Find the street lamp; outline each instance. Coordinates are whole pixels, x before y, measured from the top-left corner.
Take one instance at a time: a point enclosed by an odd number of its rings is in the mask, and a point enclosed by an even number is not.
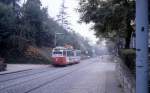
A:
[[[55,48],[56,46],[57,42],[56,38],[57,40],[57,35],[63,35],[65,33],[55,33],[55,37],[54,42]]]

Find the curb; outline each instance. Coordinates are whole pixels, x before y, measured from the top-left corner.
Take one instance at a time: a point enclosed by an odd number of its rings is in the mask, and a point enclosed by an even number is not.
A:
[[[27,70],[22,70],[14,71],[4,72],[0,72],[0,75],[10,74],[15,73],[27,71],[31,70],[33,69],[25,69]]]

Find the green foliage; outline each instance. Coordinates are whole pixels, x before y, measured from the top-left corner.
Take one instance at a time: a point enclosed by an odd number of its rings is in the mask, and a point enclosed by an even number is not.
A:
[[[12,7],[7,7],[7,6],[1,3],[0,4],[0,36],[1,38],[5,38],[8,37],[12,32],[13,34],[15,19],[14,14],[11,8]]]
[[[33,57],[27,57],[21,56],[17,57],[19,56],[15,56],[9,55],[11,56],[8,56],[5,58],[7,62],[7,63],[12,64],[19,64],[17,63],[22,64],[51,64],[51,60],[47,60],[46,58],[39,58],[41,59]]]
[[[7,55],[8,47],[11,47],[14,41],[12,40],[11,39],[12,43],[11,44],[7,41],[11,41],[10,40],[9,38],[15,35],[15,25],[16,27],[15,23],[16,17],[15,18],[15,13],[13,11],[12,7],[4,4],[2,3],[0,3],[0,49],[1,47],[0,53],[2,52],[3,54],[5,50],[7,52],[5,52]]]
[[[60,46],[67,44],[73,45],[75,48],[80,49],[83,51],[91,51],[90,44],[89,46],[88,41],[81,36],[76,33],[67,31],[66,28],[60,25],[48,15],[47,8],[43,8],[41,3],[40,0],[28,0],[21,6],[17,3],[21,0],[0,0],[0,50],[0,56],[4,57],[5,58],[7,62],[13,62],[21,60],[25,62],[26,61],[30,59],[34,61],[36,60],[32,58],[26,58],[25,53],[29,45],[33,46],[44,47],[51,47],[51,48],[55,47],[54,43],[55,33],[63,33],[63,35],[57,36],[57,45]]]
[[[0,0],[0,2],[5,4],[8,5],[12,4],[16,4],[19,0]]]
[[[41,38],[40,36],[43,31],[43,27],[44,17],[48,17],[47,16],[44,9],[41,8],[41,4],[40,0],[29,0],[26,2],[27,3],[23,5],[22,10],[22,16],[23,14],[22,19],[23,25],[27,26],[25,27],[26,28],[22,30],[28,31],[28,39],[30,38],[37,44],[35,45],[41,46]],[[46,11],[47,13],[47,10]]]
[[[135,18],[135,1],[123,0],[80,0],[80,4],[79,2],[80,8],[78,10],[81,15],[81,18],[80,16],[81,21],[88,23],[92,22],[95,23],[93,27],[96,33],[95,35],[98,37],[116,37],[116,35],[118,35],[125,38],[126,40],[126,45],[127,49],[129,47],[130,39],[131,34],[133,30],[130,24],[130,21]]]

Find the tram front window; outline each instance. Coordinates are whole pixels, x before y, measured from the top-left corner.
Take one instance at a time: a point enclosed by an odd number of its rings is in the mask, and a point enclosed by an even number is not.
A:
[[[63,52],[62,54],[62,51],[54,51],[53,54],[53,56],[62,56]]]
[[[61,54],[63,53],[59,51],[55,51],[55,52],[52,53],[54,54]]]

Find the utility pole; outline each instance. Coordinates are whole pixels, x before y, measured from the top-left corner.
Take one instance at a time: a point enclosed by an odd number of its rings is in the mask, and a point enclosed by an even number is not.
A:
[[[148,93],[148,0],[136,0],[136,93]]]
[[[54,43],[54,47],[56,47],[56,42],[57,44],[56,39],[56,34],[55,32]]]
[[[54,42],[55,48],[57,45],[57,35],[63,35],[65,33],[55,33]]]

